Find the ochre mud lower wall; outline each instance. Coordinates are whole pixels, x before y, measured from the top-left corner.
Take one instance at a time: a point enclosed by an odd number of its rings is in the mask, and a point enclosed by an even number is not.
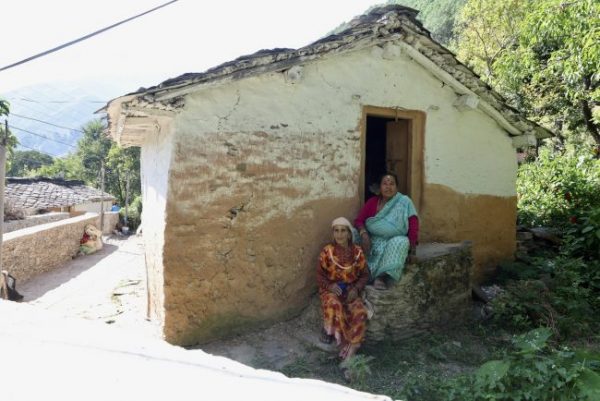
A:
[[[479,195],[461,194],[444,185],[434,184],[425,184],[420,214],[422,224],[420,242],[460,242],[466,240],[473,241],[472,251],[474,264],[473,279],[474,283],[480,283],[493,274],[499,261],[513,259],[516,245],[516,196],[505,197],[486,195]]]
[[[346,133],[340,139],[326,134],[289,137],[283,140],[261,133],[228,134],[219,132],[203,143],[188,141],[184,136],[174,150],[174,161],[169,180],[169,197],[167,201],[164,255],[165,338],[170,342],[183,345],[197,344],[293,317],[306,306],[315,288],[316,261],[321,248],[331,237],[330,221],[339,216],[354,217],[359,207],[356,185],[358,181],[358,160],[353,167],[342,155],[358,151],[358,141]]]

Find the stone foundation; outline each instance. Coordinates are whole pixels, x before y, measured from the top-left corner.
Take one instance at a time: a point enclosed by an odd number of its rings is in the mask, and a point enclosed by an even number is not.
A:
[[[366,287],[367,298],[374,307],[374,314],[367,327],[367,340],[376,342],[385,339],[399,340],[419,334],[433,328],[437,328],[463,320],[469,314],[471,301],[471,283],[472,265],[471,246],[468,241],[461,244],[426,244],[418,247],[416,263],[407,265],[400,281],[386,290],[377,290],[371,286]]]

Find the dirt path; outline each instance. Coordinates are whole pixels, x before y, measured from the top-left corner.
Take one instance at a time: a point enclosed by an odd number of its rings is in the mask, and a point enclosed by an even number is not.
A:
[[[37,276],[17,287],[25,297],[24,301],[34,306],[48,310],[65,317],[79,317],[91,320],[100,320],[108,324],[133,330],[146,336],[161,337],[160,331],[156,323],[146,320],[147,297],[143,247],[140,236],[105,238],[105,244],[102,250],[92,255],[78,257],[56,270]],[[224,356],[252,366],[268,367],[278,370],[300,358],[317,350],[335,351],[330,347],[318,341],[320,318],[317,298],[301,316],[290,321],[279,323],[269,328],[244,335],[217,341],[197,347],[209,353]]]
[[[137,331],[141,334],[157,337],[159,333],[156,325],[146,319],[146,281],[143,250],[140,236],[105,238],[105,244],[102,250],[92,255],[76,257],[59,269],[39,275],[18,286],[18,290],[25,296],[24,301],[37,307],[45,309],[66,317],[80,317],[92,320],[101,320],[109,324]]]
[[[223,340],[216,341],[197,347],[209,353],[221,355],[251,366],[279,370],[293,363],[299,359],[306,358],[314,354],[323,355],[323,351],[335,361],[337,353],[334,345],[325,345],[319,341],[321,319],[318,298],[314,297],[311,303],[300,316],[288,321],[282,322],[265,329]]]

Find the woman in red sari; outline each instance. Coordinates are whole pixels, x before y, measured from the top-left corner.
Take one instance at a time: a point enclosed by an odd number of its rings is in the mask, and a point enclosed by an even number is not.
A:
[[[367,311],[360,295],[369,279],[369,275],[364,254],[361,247],[352,243],[351,223],[345,218],[341,217],[334,220],[332,224],[334,241],[324,247],[319,256],[319,265],[317,271],[317,277],[324,321],[322,341],[328,343],[335,340],[340,349],[340,357],[345,360],[351,357],[356,353],[364,339],[366,329]]]

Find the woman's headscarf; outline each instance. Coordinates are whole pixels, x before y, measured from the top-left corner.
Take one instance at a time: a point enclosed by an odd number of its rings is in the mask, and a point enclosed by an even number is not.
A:
[[[351,233],[353,228],[353,227],[349,220],[344,217],[339,217],[335,219],[334,219],[331,225],[332,229],[335,226],[346,226]]]

